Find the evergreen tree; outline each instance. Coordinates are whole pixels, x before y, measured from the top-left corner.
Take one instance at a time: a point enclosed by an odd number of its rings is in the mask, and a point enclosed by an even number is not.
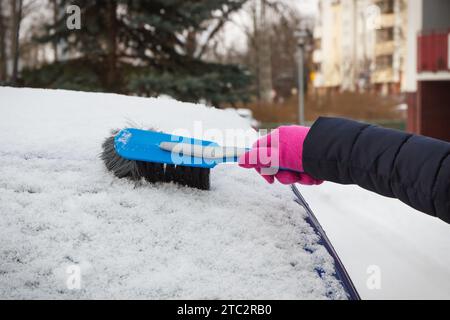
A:
[[[249,74],[237,65],[227,65],[203,61],[200,56],[204,49],[197,41],[197,35],[205,31],[216,20],[218,26],[233,12],[241,8],[246,0],[153,0],[149,1],[133,0],[59,0],[59,5],[63,13],[68,5],[76,5],[81,8],[82,30],[69,30],[66,26],[66,16],[62,14],[55,24],[46,26],[45,36],[38,39],[44,43],[58,43],[65,51],[58,61],[35,70],[26,70],[23,74],[26,85],[94,91],[103,91],[153,96],[160,94],[167,94],[186,101],[196,101],[204,99],[214,104],[231,103],[246,100],[248,93]]]

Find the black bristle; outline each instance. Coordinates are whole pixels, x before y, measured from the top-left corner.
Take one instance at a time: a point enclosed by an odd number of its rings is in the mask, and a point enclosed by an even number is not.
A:
[[[186,181],[185,172],[185,168],[182,166],[176,166],[175,173],[175,179],[177,183],[181,185],[186,186],[189,181]]]
[[[206,168],[200,168],[199,177],[200,181],[199,182],[199,189],[204,190],[210,190],[210,169]]]
[[[174,165],[168,164],[165,167],[165,182],[174,182],[176,181],[175,172],[176,168]]]
[[[147,182],[153,183],[157,182],[164,181],[164,166],[163,164],[151,163],[139,161],[137,161],[137,163],[139,170],[139,176],[144,178]]]
[[[113,131],[112,136],[106,139],[102,146],[103,151],[100,156],[104,163],[107,169],[119,178],[127,178],[134,181],[139,181],[143,179],[151,183],[162,182],[173,182],[181,185],[204,190],[210,190],[210,169],[189,167],[185,166],[166,165],[157,163],[127,160],[119,156],[116,152],[114,145],[114,139],[118,131]]]

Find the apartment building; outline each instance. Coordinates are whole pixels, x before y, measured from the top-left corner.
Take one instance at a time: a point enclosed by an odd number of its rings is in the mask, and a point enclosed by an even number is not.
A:
[[[315,46],[313,55],[314,71],[314,87],[353,91],[359,91],[373,89],[385,93],[400,92],[402,78],[405,66],[407,17],[407,0],[319,0],[319,13],[314,32],[314,40]]]
[[[406,70],[402,84],[402,91],[406,92],[408,105],[408,131],[450,141],[450,0],[409,0],[407,42],[408,53],[406,61]]]

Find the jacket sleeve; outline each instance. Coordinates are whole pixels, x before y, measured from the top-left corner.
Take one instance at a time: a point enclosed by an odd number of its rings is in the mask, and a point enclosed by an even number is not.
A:
[[[416,209],[450,223],[450,143],[422,136],[419,136],[344,119],[334,118],[320,118],[312,127],[304,143],[303,156],[303,163],[305,171],[315,178],[343,184],[356,184],[368,190],[373,191],[384,196],[396,198]]]

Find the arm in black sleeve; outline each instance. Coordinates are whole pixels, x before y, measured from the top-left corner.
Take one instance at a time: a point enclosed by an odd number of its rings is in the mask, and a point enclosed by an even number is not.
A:
[[[304,143],[303,156],[303,163],[305,171],[315,178],[343,184],[355,184],[384,196],[396,198],[416,209],[450,223],[450,143],[434,139],[348,120],[336,118],[319,118],[311,129]]]

